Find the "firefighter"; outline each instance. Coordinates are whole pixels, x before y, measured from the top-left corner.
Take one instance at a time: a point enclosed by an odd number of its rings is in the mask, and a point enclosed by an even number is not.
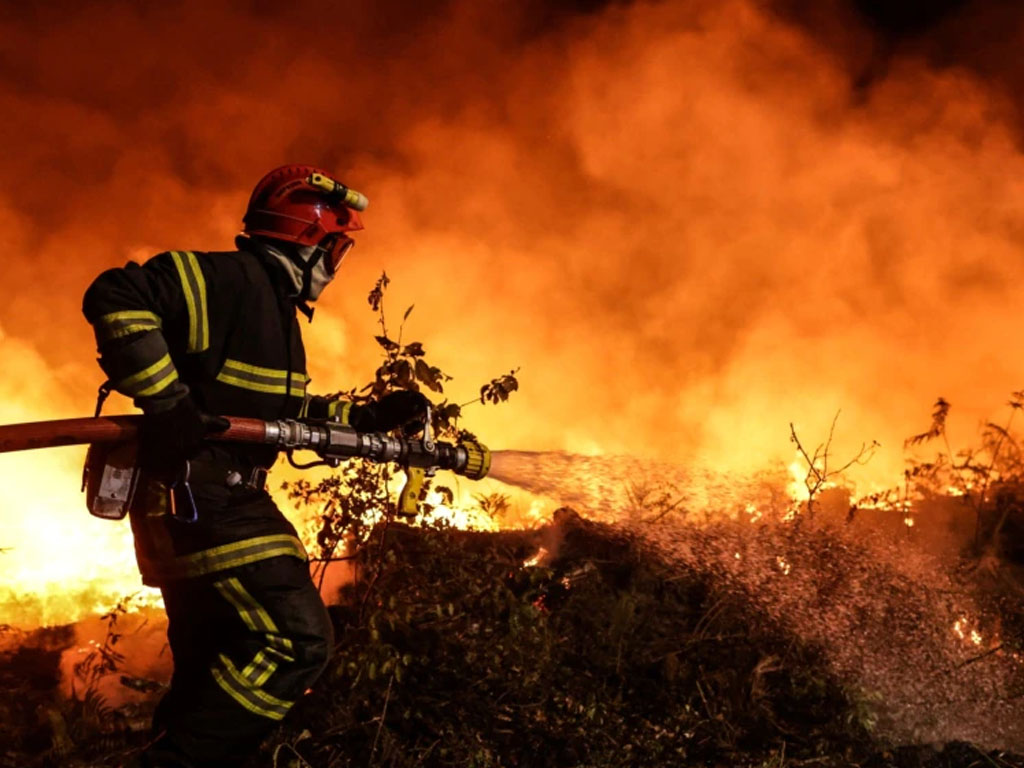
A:
[[[312,583],[304,547],[265,489],[267,474],[276,457],[276,448],[211,442],[204,439],[228,425],[218,414],[258,418],[337,418],[362,431],[387,431],[423,419],[427,402],[418,392],[395,392],[366,407],[307,394],[309,380],[297,313],[312,319],[312,307],[352,246],[367,199],[312,166],[289,165],[270,171],[253,190],[234,252],[172,251],[101,274],[87,290],[82,311],[95,330],[102,368],[112,388],[132,398],[144,413],[139,444],[140,479],[129,514],[143,583],[161,588],[169,621],[168,638],[175,665],[171,684],[154,717],[155,742],[139,757],[137,765],[164,768],[227,768],[241,764],[323,670],[332,648],[332,628],[319,594]]]

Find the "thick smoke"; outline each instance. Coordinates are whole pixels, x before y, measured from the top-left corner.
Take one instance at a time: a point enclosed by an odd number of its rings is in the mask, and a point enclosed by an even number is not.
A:
[[[321,163],[371,198],[366,231],[306,333],[315,388],[326,392],[362,383],[375,365],[374,326],[364,295],[384,267],[395,280],[387,299],[393,322],[414,303],[405,338],[422,338],[435,362],[454,375],[452,398],[469,401],[484,380],[520,365],[523,390],[503,407],[466,409],[470,426],[495,447],[616,453],[745,469],[792,456],[787,422],[792,421],[813,444],[841,408],[837,452],[877,438],[884,447],[861,478],[886,484],[899,476],[902,438],[920,429],[938,393],[955,403],[954,437],[968,440],[978,418],[997,417],[1006,394],[1024,382],[1024,362],[1010,346],[1022,329],[1022,160],[1013,129],[1014,107],[976,69],[942,68],[927,49],[890,57],[865,80],[871,36],[863,30],[822,36],[754,1],[614,4],[587,16],[537,16],[535,6],[512,12],[508,3],[331,3],[301,0],[282,12],[276,4],[185,0],[156,6],[111,2],[7,5],[0,16],[0,102],[4,151],[0,227],[8,288],[0,326],[45,362],[39,389],[1,392],[41,416],[87,414],[100,377],[79,306],[81,294],[98,270],[170,248],[229,248],[251,185],[267,168],[293,161]],[[42,496],[7,490],[0,501],[4,516],[30,513]],[[60,414],[46,395],[59,378]],[[54,488],[76,481],[68,473],[53,478]]]

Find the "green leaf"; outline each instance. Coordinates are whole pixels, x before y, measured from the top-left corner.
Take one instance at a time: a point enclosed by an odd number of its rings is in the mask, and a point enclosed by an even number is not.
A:
[[[415,362],[415,372],[416,378],[433,391],[439,393],[443,392],[443,388],[440,379],[442,375],[440,369],[430,366],[421,358],[417,358]]]
[[[480,388],[480,399],[481,403],[490,402],[495,404],[502,402],[507,401],[510,393],[517,390],[519,386],[516,374],[519,369],[514,369],[508,374],[495,379]]]
[[[379,335],[374,337],[380,346],[390,352],[398,349],[399,345],[386,336]]]
[[[421,342],[414,342],[405,346],[401,354],[413,357],[421,357],[426,355]]]
[[[384,292],[390,281],[390,280],[384,271],[381,276],[377,281],[374,287],[368,295],[368,302],[374,311],[378,311],[380,308]]]
[[[414,384],[413,371],[411,364],[406,360],[400,359],[395,361],[391,367],[391,372],[394,379],[393,385],[405,389],[413,388]]]

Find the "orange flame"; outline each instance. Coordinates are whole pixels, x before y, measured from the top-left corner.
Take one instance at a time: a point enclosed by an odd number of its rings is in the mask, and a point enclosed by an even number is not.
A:
[[[917,431],[937,390],[957,404],[948,429],[983,421],[1024,378],[1024,360],[1005,349],[1024,329],[1024,260],[1019,259],[1024,163],[1004,94],[966,69],[931,70],[924,60],[896,57],[870,87],[859,88],[833,45],[754,1],[614,4],[592,15],[538,25],[518,4],[455,2],[443,17],[409,5],[406,26],[383,24],[374,3],[347,9],[342,19],[323,0],[300,0],[296,17],[267,7],[250,17],[198,0],[148,14],[130,8],[88,9],[12,10],[0,23],[9,50],[0,80],[5,125],[4,188],[0,195],[0,240],[5,258],[4,421],[88,414],[100,375],[93,363],[93,341],[78,311],[81,294],[97,271],[170,248],[228,249],[250,188],[267,168],[298,159],[326,166],[374,200],[358,247],[305,331],[314,391],[332,391],[360,384],[377,362],[364,294],[383,267],[395,278],[387,301],[394,317],[415,303],[407,329],[455,379],[447,395],[465,402],[491,377],[519,364],[523,388],[507,406],[467,408],[466,423],[495,447],[640,456],[743,472],[790,459],[786,424],[798,418],[813,443],[843,408],[835,455],[852,455],[864,440],[878,439],[884,447],[856,479],[888,485],[901,476],[903,438]],[[100,598],[136,587],[126,528],[87,519],[77,493],[79,452],[1,457],[0,587],[6,592],[4,620],[31,623],[74,619]],[[294,18],[324,18],[323,46],[311,45],[308,27]]]

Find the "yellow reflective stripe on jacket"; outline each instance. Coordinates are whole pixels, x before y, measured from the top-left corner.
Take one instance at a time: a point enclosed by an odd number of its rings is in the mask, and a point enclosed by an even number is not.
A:
[[[161,561],[139,558],[143,576],[158,583],[167,580],[196,577],[278,556],[292,556],[304,560],[309,559],[301,542],[297,537],[285,534],[277,534],[252,538]]]
[[[129,310],[106,314],[99,318],[96,324],[96,331],[97,339],[101,343],[126,336],[137,332],[155,330],[161,328],[161,320],[155,313],[142,310]]]
[[[141,397],[154,395],[161,391],[178,379],[177,371],[168,353],[146,368],[116,383],[115,388],[120,391],[133,397]]]
[[[349,418],[353,403],[349,401],[334,400],[329,403],[328,410],[328,418],[337,419],[341,424],[350,425]]]
[[[278,634],[267,634],[266,638],[269,644],[268,652],[283,661],[290,662],[294,662],[295,658],[292,654],[294,650],[294,645],[292,639]]]
[[[243,621],[250,630],[268,633],[276,633],[278,629],[269,614],[249,593],[238,578],[233,577],[226,580],[218,582],[214,585],[223,597],[235,607]]]
[[[254,391],[270,394],[285,394],[289,375],[288,370],[273,369],[249,364],[227,358],[216,378],[220,382]],[[290,395],[303,398],[309,378],[305,373],[292,372]]]
[[[213,676],[222,689],[244,708],[253,713],[273,720],[282,720],[294,703],[280,699],[268,693],[240,673],[229,658],[221,653],[212,668]]]
[[[170,255],[179,275],[188,311],[189,325],[187,351],[192,353],[204,351],[209,348],[209,326],[206,291],[206,284],[197,258],[193,252],[186,252],[173,251]]]

